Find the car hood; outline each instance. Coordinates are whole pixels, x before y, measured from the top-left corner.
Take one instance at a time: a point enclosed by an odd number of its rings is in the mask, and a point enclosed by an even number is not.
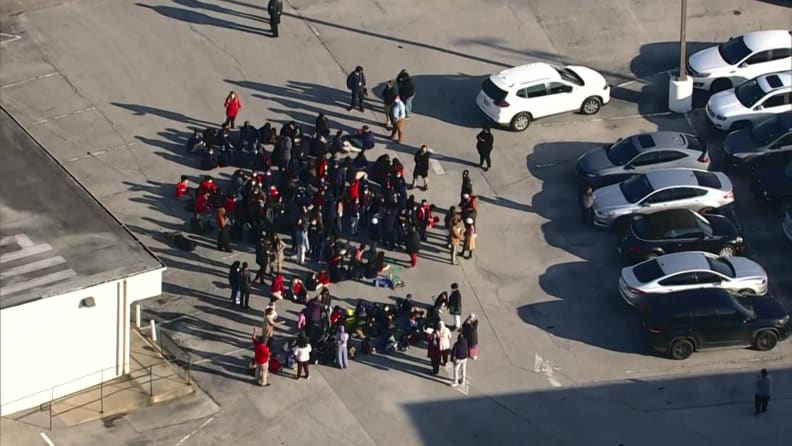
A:
[[[699,73],[705,73],[709,74],[713,71],[729,66],[727,62],[720,56],[717,46],[704,49],[691,55],[689,59],[689,66]]]
[[[587,152],[578,158],[577,162],[579,169],[585,172],[597,174],[601,174],[615,166],[610,161],[607,156],[606,148],[599,148]]]
[[[773,320],[784,318],[788,313],[787,309],[776,299],[770,296],[763,296],[759,297],[750,297],[750,303],[753,307],[758,319]]]
[[[762,266],[751,260],[743,257],[731,257],[727,259],[734,269],[736,277],[740,278],[761,277],[767,278],[766,273]]]
[[[750,137],[750,127],[747,127],[728,134],[724,141],[724,150],[727,154],[734,155],[742,153],[755,153],[762,152],[764,148],[756,145]]]
[[[566,66],[570,69],[579,75],[587,87],[594,86],[604,86],[608,83],[601,74],[594,70],[590,68],[582,66]]]
[[[708,105],[715,114],[726,117],[744,114],[748,110],[737,98],[734,92],[734,88],[729,90],[724,91],[714,94],[709,100]]]
[[[615,184],[596,189],[593,194],[594,196],[594,208],[598,210],[603,211],[612,209],[621,208],[629,204],[623,195],[619,186],[619,184]]]

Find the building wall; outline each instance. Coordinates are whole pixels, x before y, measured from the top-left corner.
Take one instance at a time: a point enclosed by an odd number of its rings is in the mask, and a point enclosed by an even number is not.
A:
[[[161,269],[122,280],[106,283],[82,290],[35,301],[0,311],[0,415],[5,415],[37,405],[117,377],[124,373],[129,361],[129,344],[130,304],[134,301],[161,294]],[[79,308],[80,301],[87,297],[94,297],[95,307]]]

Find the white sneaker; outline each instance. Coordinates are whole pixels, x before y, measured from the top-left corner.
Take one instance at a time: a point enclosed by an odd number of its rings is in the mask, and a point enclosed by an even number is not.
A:
[[[459,386],[458,382],[453,382],[451,385],[451,387],[457,387]]]

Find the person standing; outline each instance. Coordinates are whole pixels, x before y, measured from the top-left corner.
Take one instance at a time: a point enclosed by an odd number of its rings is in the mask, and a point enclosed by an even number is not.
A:
[[[254,349],[254,359],[256,382],[261,386],[269,386],[267,381],[270,356],[270,351],[267,345],[268,339],[266,336],[257,336],[257,329],[254,328],[252,337]]]
[[[362,66],[357,66],[354,71],[349,74],[347,78],[347,86],[351,93],[351,99],[348,111],[350,111],[356,107],[362,112],[364,112],[363,101],[366,85],[366,81]]]
[[[255,250],[255,262],[260,267],[253,280],[256,281],[260,284],[264,284],[264,276],[266,273],[267,268],[269,259],[269,252],[268,245],[266,242],[266,237],[262,235],[256,245]]]
[[[451,358],[454,365],[453,381],[451,386],[454,387],[465,383],[466,375],[466,366],[468,355],[468,346],[465,337],[460,333],[452,349]]]
[[[490,156],[493,149],[494,138],[489,127],[483,127],[476,137],[477,141],[477,150],[479,154],[479,167],[486,171],[488,171],[491,166],[491,161]],[[486,162],[486,168],[484,165]]]
[[[228,219],[226,216],[226,209],[222,205],[215,208],[214,214],[218,232],[217,241],[217,249],[227,252],[232,252],[232,251],[229,245],[229,234]]]
[[[383,92],[383,96],[384,108],[386,119],[386,123],[385,125],[386,129],[390,129],[392,124],[390,110],[397,96],[397,93],[392,80],[388,80],[384,88]]]
[[[469,175],[469,170],[465,169],[462,174],[462,179],[460,191],[460,197],[461,201],[465,201],[465,195],[472,196],[473,194],[473,188],[472,181]]]
[[[225,101],[226,116],[226,120],[222,126],[227,126],[233,129],[235,124],[235,119],[242,107],[241,102],[239,98],[234,91],[230,91]]]
[[[452,283],[451,286],[452,291],[449,297],[448,304],[449,314],[454,315],[454,330],[460,329],[461,327],[462,299],[457,283]]]
[[[401,99],[405,104],[405,119],[409,119],[412,113],[412,104],[415,94],[415,87],[413,79],[405,69],[402,69],[396,78],[398,94]]]
[[[421,241],[419,232],[415,227],[411,227],[408,232],[406,237],[405,244],[405,249],[406,253],[410,256],[410,264],[412,268],[416,267],[418,254],[420,250]]]
[[[581,196],[581,212],[584,223],[591,223],[593,220],[593,214],[594,196],[592,187],[590,185],[586,185],[583,189]]]
[[[432,367],[432,374],[438,374],[441,362],[441,358],[440,337],[438,331],[435,330],[432,334],[429,340],[427,348],[427,356],[430,360]]]
[[[754,415],[767,412],[767,407],[771,396],[772,390],[773,379],[768,373],[767,369],[763,369],[760,371],[760,375],[755,382],[755,397],[754,402],[755,408]]]
[[[337,361],[339,368],[343,369],[347,368],[348,362],[348,346],[349,334],[345,332],[345,328],[343,324],[340,324],[338,328],[336,339],[337,353]]]
[[[241,309],[249,309],[249,304],[250,294],[252,290],[253,276],[251,272],[248,268],[248,263],[243,261],[242,267],[240,273],[239,285],[240,289],[240,296],[239,305]]]
[[[449,238],[451,254],[451,263],[455,265],[458,264],[457,257],[459,247],[462,241],[463,233],[463,226],[461,222],[461,218],[455,215],[450,223],[449,234]]]
[[[471,258],[474,251],[476,247],[476,239],[477,235],[474,221],[472,217],[468,217],[465,221],[464,239],[464,243],[462,253],[463,257],[467,259]]]
[[[425,192],[429,188],[428,173],[430,161],[431,153],[428,148],[424,143],[415,154],[414,159],[415,166],[414,166],[412,182],[410,187],[415,188],[416,179],[418,176],[422,178],[424,184],[422,188]]]
[[[279,37],[278,27],[280,23],[283,8],[282,4],[282,0],[269,0],[268,7],[267,6],[272,35],[273,39]]]
[[[441,365],[445,367],[448,362],[451,348],[451,332],[448,328],[443,321],[439,321],[437,332],[439,337],[439,345],[441,356]]]
[[[390,110],[390,114],[393,127],[391,132],[390,139],[397,141],[395,142],[401,143],[403,135],[404,120],[406,115],[405,106],[400,97],[397,96],[394,100],[394,102],[391,106]],[[397,134],[399,138],[395,138]]]
[[[474,313],[470,313],[462,325],[462,334],[465,338],[468,345],[469,357],[474,360],[476,360],[478,355],[478,337],[477,333],[478,323],[478,319]]]
[[[306,380],[310,380],[309,371],[310,354],[312,349],[307,337],[300,337],[293,351],[297,365],[297,374],[295,378],[297,380],[301,377],[302,371],[304,371]]]
[[[272,242],[275,258],[275,273],[282,274],[282,267],[286,245],[285,242],[283,242],[278,234],[273,234],[273,244]]]
[[[232,303],[239,304],[238,294],[240,289],[240,275],[241,269],[239,261],[234,261],[231,266],[229,271],[228,278],[229,285],[231,289],[231,294],[230,299]]]

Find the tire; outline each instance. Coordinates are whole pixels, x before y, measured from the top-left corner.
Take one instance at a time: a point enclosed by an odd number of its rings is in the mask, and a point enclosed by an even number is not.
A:
[[[753,344],[754,349],[761,351],[767,351],[772,350],[776,346],[778,341],[778,337],[776,333],[770,330],[763,330],[756,334]]]
[[[510,128],[514,131],[518,131],[520,132],[526,130],[529,126],[532,119],[530,114],[522,112],[524,113],[519,113],[513,117],[510,123]]]
[[[725,247],[721,248],[718,254],[721,257],[730,257],[734,256],[735,252],[734,248],[730,246]]]
[[[695,349],[695,348],[691,340],[687,339],[675,339],[671,344],[669,350],[670,357],[676,360],[684,360],[690,357]]]
[[[738,294],[746,296],[755,296],[756,294],[756,292],[754,290],[750,289],[743,289],[739,291]]]
[[[732,83],[729,79],[725,79],[721,78],[714,81],[710,88],[710,93],[713,94],[732,88]]]
[[[600,109],[602,105],[602,101],[600,98],[592,96],[585,99],[581,105],[580,112],[585,115],[592,115],[597,113]]]

